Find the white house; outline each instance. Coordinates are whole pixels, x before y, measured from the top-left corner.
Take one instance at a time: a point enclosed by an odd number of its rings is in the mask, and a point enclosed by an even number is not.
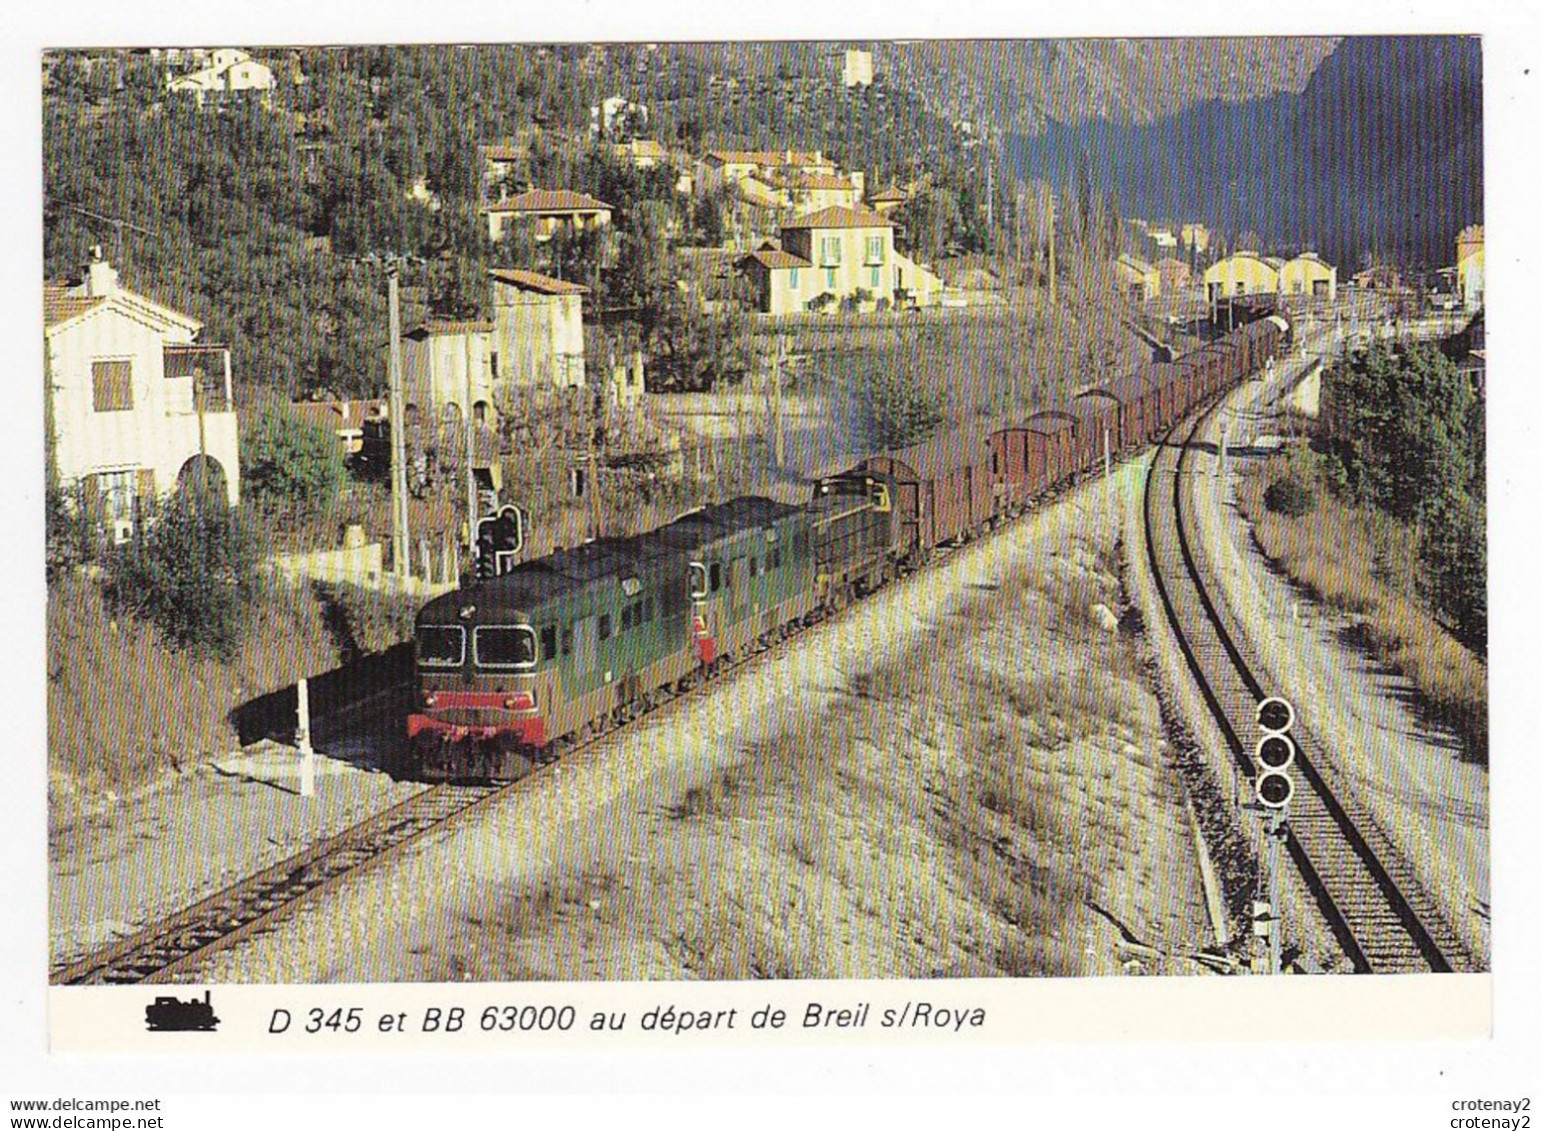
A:
[[[845,88],[862,87],[871,87],[874,77],[873,58],[871,52],[859,50],[845,50],[843,59],[842,81]]]
[[[195,71],[181,76],[167,75],[166,88],[171,93],[193,93],[201,106],[208,94],[247,91],[270,91],[274,85],[273,72],[269,67],[252,59],[245,51],[232,48],[222,48],[214,51],[206,65]]]
[[[117,273],[97,250],[79,285],[44,284],[45,359],[58,484],[95,514],[100,513],[119,539],[128,537],[143,503],[160,499],[193,481],[201,470],[223,490],[231,506],[239,502],[238,422],[232,399],[230,356],[226,347],[197,342],[201,323],[119,286]]]
[[[581,297],[589,292],[587,287],[528,271],[492,269],[493,351],[499,361],[501,377],[517,384],[581,387],[587,383]]]
[[[498,362],[493,353],[493,323],[486,321],[460,321],[429,320],[402,336],[403,379],[407,409],[430,413],[438,426],[455,430],[462,429],[467,405],[477,424],[494,424],[496,415],[493,409],[493,383],[498,377]]]
[[[581,303],[587,288],[530,271],[491,269],[493,318],[489,321],[428,320],[403,336],[403,372],[408,417],[431,420],[438,433],[459,436],[468,407],[474,424],[486,428],[497,424],[496,391],[501,386],[530,386],[581,387],[587,382]]]

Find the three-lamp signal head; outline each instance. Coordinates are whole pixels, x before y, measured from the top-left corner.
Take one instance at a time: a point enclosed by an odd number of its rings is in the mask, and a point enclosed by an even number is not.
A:
[[[1290,702],[1278,697],[1270,697],[1258,705],[1257,722],[1263,733],[1253,749],[1258,771],[1254,787],[1258,802],[1267,809],[1281,810],[1287,807],[1294,793],[1293,779],[1287,772],[1297,754],[1295,742],[1287,732],[1294,721],[1294,712]]]
[[[484,517],[477,523],[476,540],[474,552],[476,576],[483,580],[499,576],[512,566],[514,558],[524,546],[525,517],[523,511],[516,506],[506,505],[495,514]]]

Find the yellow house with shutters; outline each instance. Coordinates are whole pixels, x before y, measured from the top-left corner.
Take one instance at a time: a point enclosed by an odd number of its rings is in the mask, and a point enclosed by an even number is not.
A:
[[[44,284],[44,324],[50,428],[54,439],[54,468],[58,486],[83,505],[119,541],[130,537],[146,506],[198,480],[223,493],[232,507],[239,502],[238,423],[233,404],[229,349],[196,341],[202,323],[121,287],[117,273],[97,251],[78,284]]]
[[[1280,273],[1285,264],[1278,258],[1261,256],[1254,252],[1242,251],[1218,261],[1204,271],[1205,297],[1209,302],[1250,294],[1268,293],[1277,294],[1280,288]]]
[[[1279,292],[1283,297],[1297,297],[1310,296],[1334,301],[1336,297],[1337,269],[1312,252],[1304,252],[1285,263],[1280,271]]]
[[[885,216],[865,210],[835,206],[802,217],[781,226],[781,246],[766,245],[739,261],[739,269],[748,277],[756,293],[756,307],[764,314],[784,314],[831,308],[853,301],[862,309],[873,309],[878,304],[929,306],[939,301],[944,287],[939,277],[894,249],[892,221]]]

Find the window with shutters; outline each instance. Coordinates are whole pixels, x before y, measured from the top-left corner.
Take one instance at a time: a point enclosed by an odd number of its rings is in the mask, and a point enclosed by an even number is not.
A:
[[[132,366],[129,360],[92,362],[93,388],[93,409],[97,412],[129,411],[133,409],[132,397]]]
[[[104,505],[104,515],[113,520],[128,520],[134,518],[135,490],[135,471],[116,471],[112,472],[97,473],[94,477],[96,494]]]
[[[841,241],[839,237],[823,237],[820,242],[821,248],[821,262],[826,265],[839,265],[842,260]]]
[[[882,265],[885,260],[885,252],[884,241],[881,236],[867,236],[865,242],[866,251],[865,262],[869,265]]]

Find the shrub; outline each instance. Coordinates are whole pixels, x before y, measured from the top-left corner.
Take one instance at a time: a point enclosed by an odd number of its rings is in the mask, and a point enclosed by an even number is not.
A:
[[[1264,504],[1271,511],[1291,518],[1300,517],[1313,511],[1316,505],[1315,495],[1311,488],[1293,475],[1286,475],[1271,483],[1264,493]]]
[[[200,656],[228,659],[234,656],[249,605],[256,590],[256,539],[239,512],[201,502],[196,496],[178,494],[146,522],[133,540],[110,554],[106,562],[106,594],[114,607],[154,624],[171,644]]]
[[[861,430],[873,445],[881,449],[899,449],[927,440],[946,419],[936,398],[931,392],[915,383],[912,375],[889,369],[869,368],[866,373],[857,375],[858,384],[855,391]]]
[[[344,457],[335,436],[325,428],[275,405],[259,413],[240,439],[243,487],[248,498],[264,510],[313,515],[334,503],[345,477]]]

